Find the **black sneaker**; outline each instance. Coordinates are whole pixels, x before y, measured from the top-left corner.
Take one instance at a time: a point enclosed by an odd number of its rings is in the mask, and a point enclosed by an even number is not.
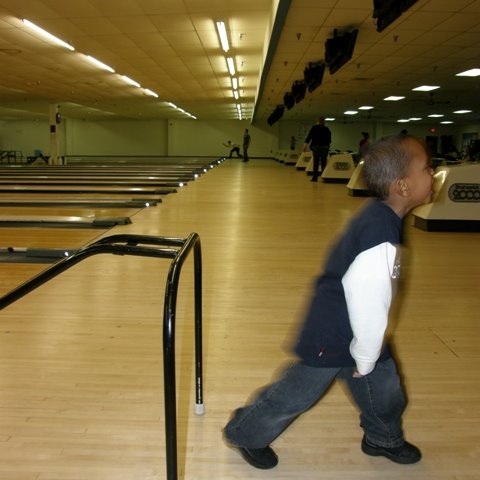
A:
[[[256,449],[241,447],[234,447],[247,462],[254,467],[260,469],[270,469],[275,467],[278,463],[278,457],[274,451],[270,446],[260,449]]]
[[[383,456],[394,462],[401,464],[412,464],[421,460],[421,451],[415,446],[406,441],[400,447],[388,448],[375,445],[369,442],[364,435],[362,440],[361,447],[362,450],[365,454],[373,456]]]

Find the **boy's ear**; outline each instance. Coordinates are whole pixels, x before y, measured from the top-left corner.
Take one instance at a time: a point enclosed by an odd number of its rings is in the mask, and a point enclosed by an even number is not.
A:
[[[396,181],[396,188],[399,195],[403,196],[407,196],[408,194],[408,183],[406,179],[407,178],[401,177]]]

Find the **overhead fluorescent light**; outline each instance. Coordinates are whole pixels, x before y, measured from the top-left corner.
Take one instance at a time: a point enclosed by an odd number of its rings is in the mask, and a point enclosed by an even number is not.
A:
[[[108,71],[112,73],[115,73],[114,69],[93,57],[89,55],[85,55],[85,56],[89,62],[93,63],[95,65],[100,68]]]
[[[232,86],[234,90],[237,90],[238,88],[238,79],[236,77],[232,77]]]
[[[405,98],[404,96],[390,96],[385,98],[384,97],[384,101],[397,101],[401,100]]]
[[[473,111],[471,110],[456,110],[458,111],[454,111],[453,113],[458,114],[463,114],[470,113]]]
[[[373,108],[375,107],[366,105],[364,106],[358,107],[358,110],[368,110],[375,109]]]
[[[165,103],[175,109],[181,112],[194,119],[196,119],[198,118],[183,109],[174,104],[175,103],[169,102],[165,102]]]
[[[234,76],[236,72],[235,70],[235,66],[234,61],[232,57],[226,57],[226,58],[228,69],[231,75]]]
[[[228,52],[230,48],[227,34],[225,24],[223,21],[217,21],[216,24],[217,30],[220,40],[222,48],[225,52]]]
[[[234,90],[233,93],[235,99],[239,99],[239,95],[238,90]]]
[[[335,121],[335,118],[333,117],[327,117],[326,116],[325,121]]]
[[[407,123],[411,120],[407,119],[400,119],[396,121],[398,122],[396,123]]]
[[[408,119],[411,121],[418,121],[423,119],[420,117],[412,117]]]
[[[431,91],[440,88],[439,86],[424,85],[411,89],[414,91]]]
[[[346,115],[354,115],[358,113],[358,111],[354,110],[348,110],[343,113]]]
[[[158,94],[149,89],[145,88],[143,89],[145,94],[151,96],[156,97],[154,98],[158,98]]]
[[[72,51],[74,51],[75,50],[73,46],[56,37],[40,27],[26,19],[22,19],[22,22],[27,26],[35,31],[41,35],[47,38],[57,44]]]
[[[452,124],[455,122],[451,121],[443,121],[439,123],[443,124]]]
[[[429,115],[428,116],[428,117],[433,118],[440,118],[445,116],[442,114],[431,114]]]
[[[480,68],[474,68],[469,70],[456,74],[456,76],[466,76],[473,77],[480,76]]]
[[[139,87],[140,87],[140,84],[134,80],[124,75],[121,75],[121,78],[127,83],[134,86]]]

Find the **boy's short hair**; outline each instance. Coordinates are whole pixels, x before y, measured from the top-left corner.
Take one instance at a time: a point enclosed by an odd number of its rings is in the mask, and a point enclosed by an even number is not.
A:
[[[392,182],[406,174],[410,158],[406,144],[408,139],[419,140],[413,136],[409,135],[393,135],[381,139],[370,146],[364,157],[363,175],[368,189],[371,194],[379,199],[384,200],[389,197],[389,189]]]

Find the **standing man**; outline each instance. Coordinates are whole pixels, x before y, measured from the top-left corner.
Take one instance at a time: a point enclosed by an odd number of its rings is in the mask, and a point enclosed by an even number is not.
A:
[[[248,150],[251,140],[250,133],[249,135],[248,129],[244,129],[243,142],[243,162],[248,162],[249,160],[248,154]]]
[[[320,117],[318,120],[316,125],[312,126],[305,140],[304,151],[307,151],[309,145],[313,155],[313,165],[312,182],[317,182],[319,174],[319,164],[321,164],[321,171],[323,172],[326,166],[331,140],[331,133],[328,127],[324,126],[324,118]]]

